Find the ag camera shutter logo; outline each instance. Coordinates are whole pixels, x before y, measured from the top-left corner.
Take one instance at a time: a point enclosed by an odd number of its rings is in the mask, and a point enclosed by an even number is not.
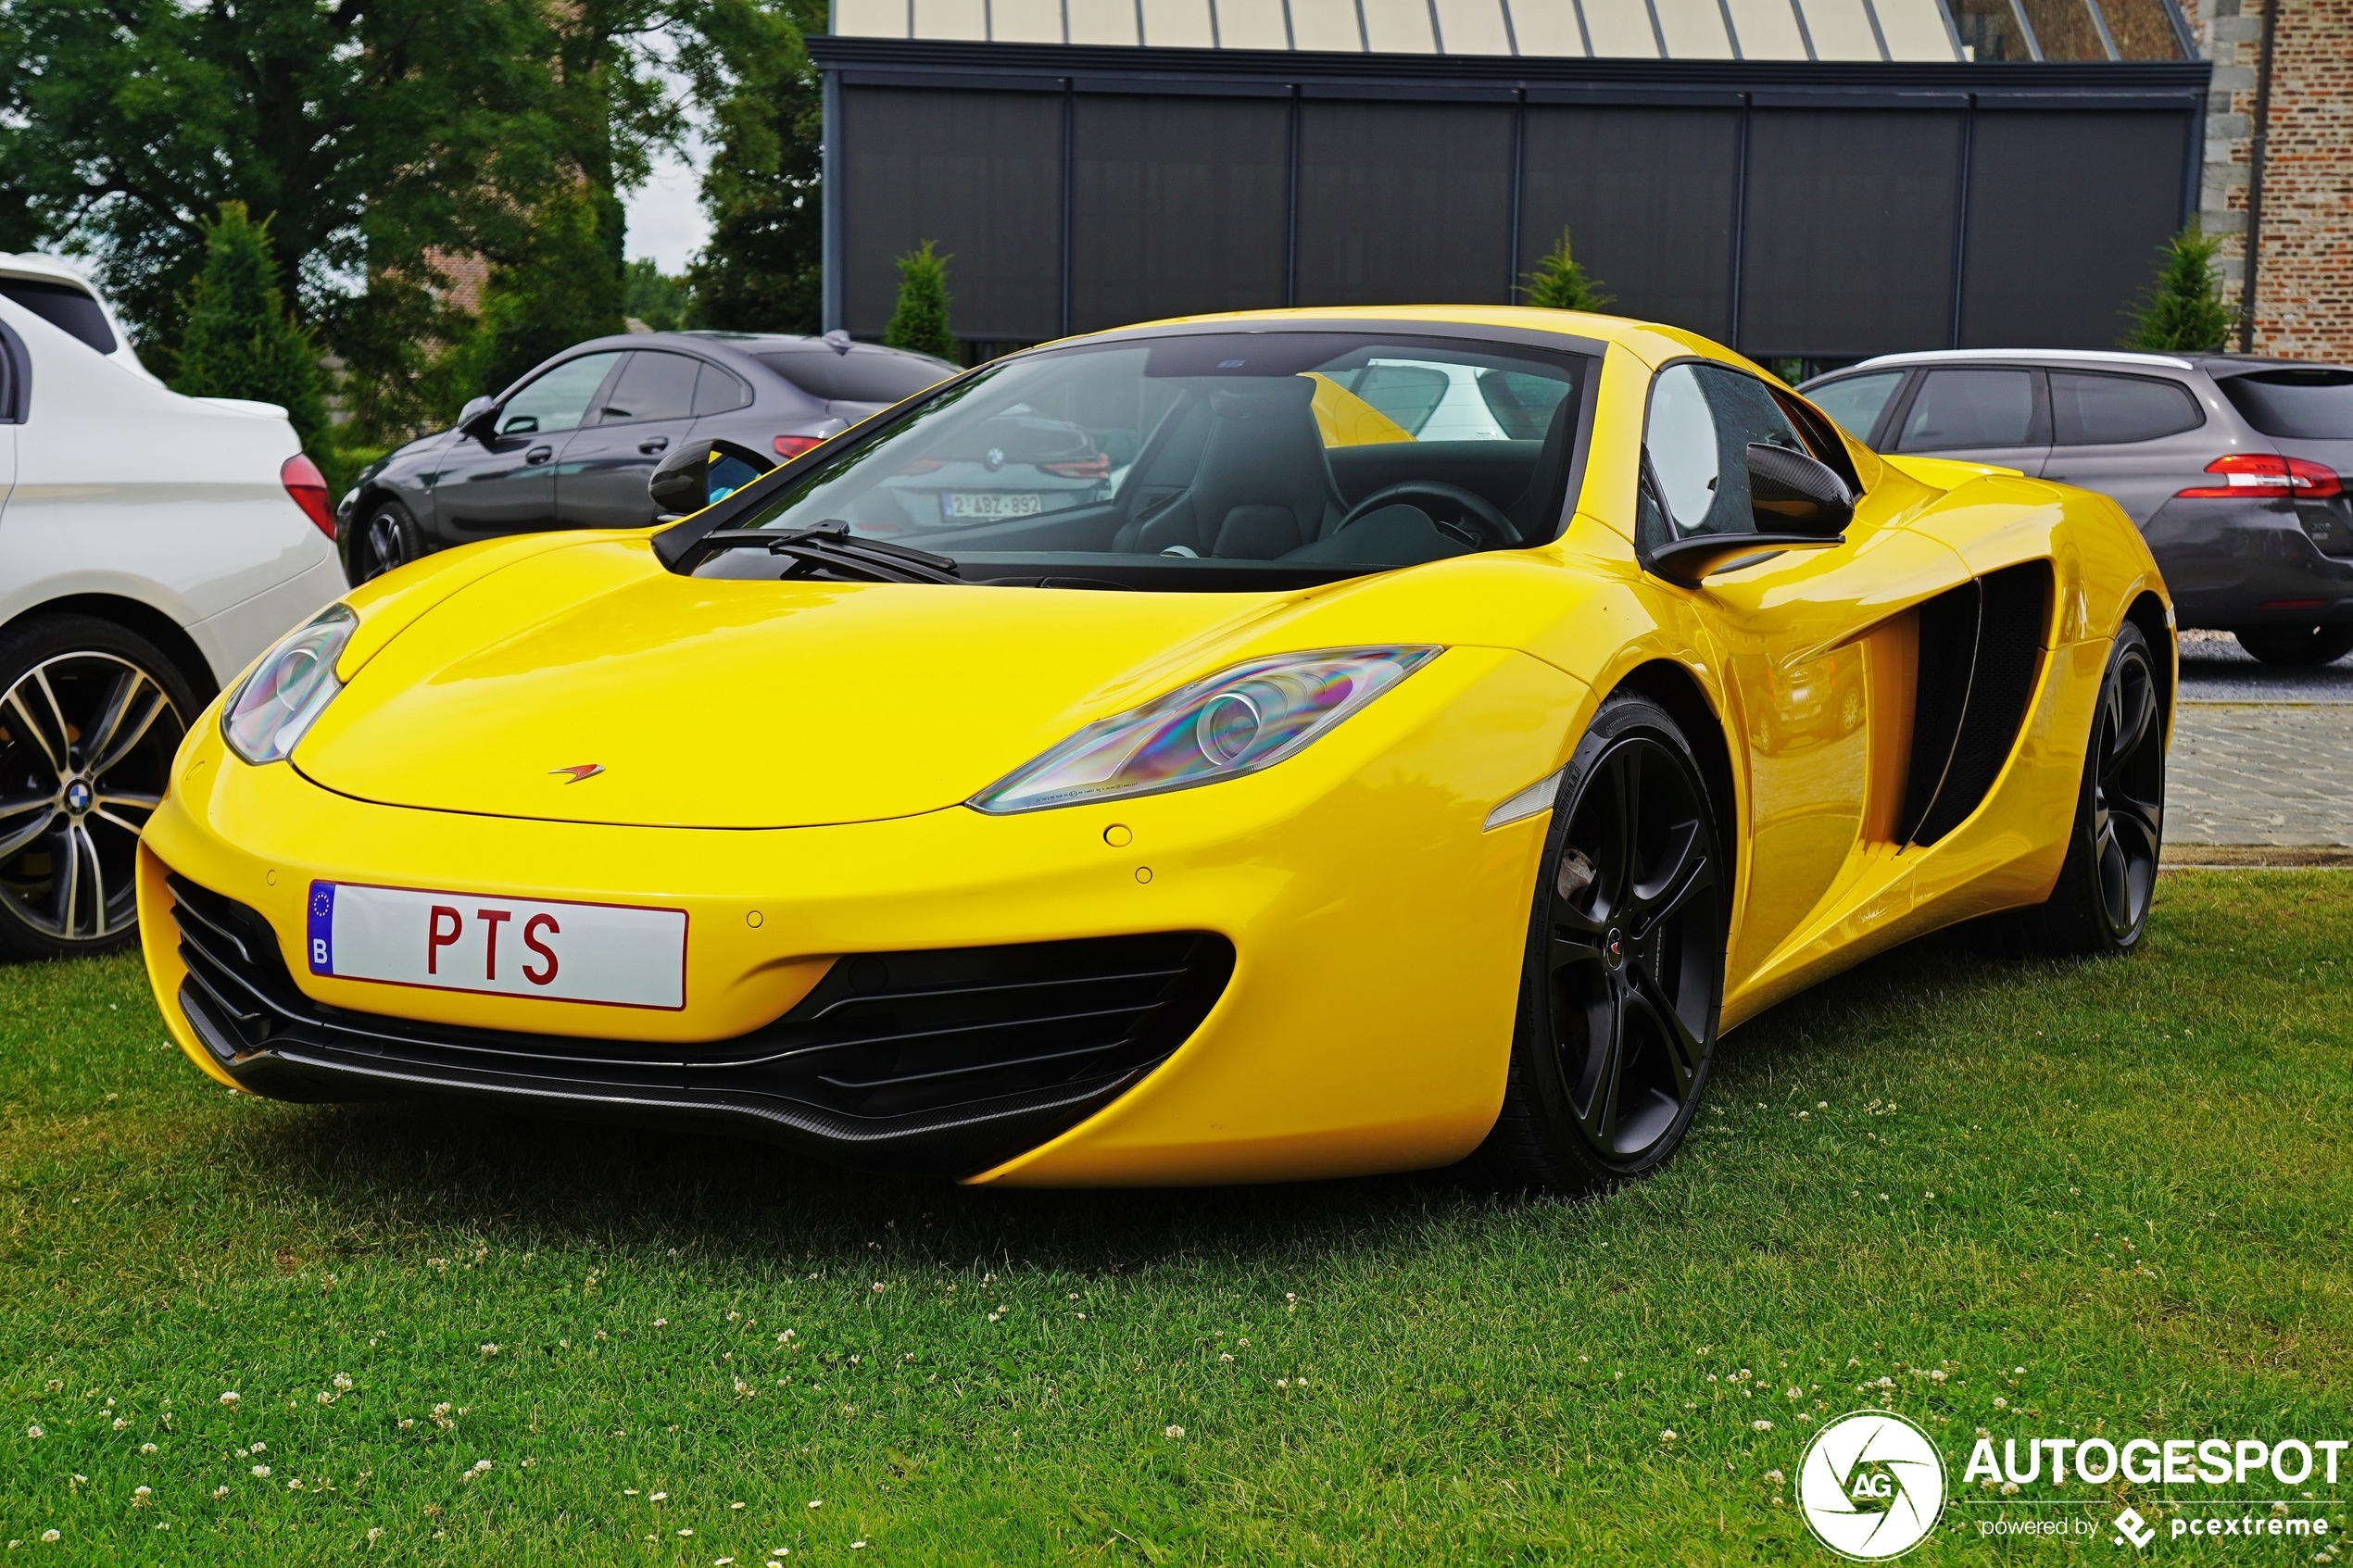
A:
[[[1815,1537],[1830,1550],[1852,1562],[1880,1562],[1901,1556],[1927,1537],[1938,1521],[1947,1494],[1943,1459],[1926,1431],[1901,1416],[1883,1411],[1860,1411],[1831,1420],[1817,1433],[1801,1461],[1797,1486],[1799,1508]]]

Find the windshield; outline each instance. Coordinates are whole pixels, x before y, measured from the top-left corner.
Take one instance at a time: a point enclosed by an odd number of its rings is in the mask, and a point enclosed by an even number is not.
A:
[[[2318,368],[2263,371],[2223,378],[2217,383],[2244,418],[2260,433],[2279,439],[2353,440],[2353,370]]]
[[[1579,355],[1466,340],[1317,332],[1199,334],[1089,345],[1011,358],[975,373],[876,434],[844,438],[839,451],[799,470],[733,529],[786,531],[824,528],[946,557],[963,581],[1082,586],[1261,587],[1283,581],[1315,582],[1549,540],[1557,533],[1591,361]],[[698,576],[775,576],[791,568],[759,550],[733,549],[702,563]]]

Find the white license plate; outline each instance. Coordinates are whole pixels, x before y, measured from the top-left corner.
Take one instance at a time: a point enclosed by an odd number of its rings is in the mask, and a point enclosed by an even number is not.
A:
[[[1042,495],[1036,493],[946,493],[946,516],[955,519],[999,519],[1026,517],[1039,514],[1043,510]]]
[[[687,913],[673,909],[484,897],[471,894],[313,881],[308,908],[308,955],[312,974],[399,985],[672,1010],[684,1009]]]

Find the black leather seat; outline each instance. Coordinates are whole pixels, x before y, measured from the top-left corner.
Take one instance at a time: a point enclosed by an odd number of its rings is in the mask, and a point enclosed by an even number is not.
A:
[[[1324,536],[1338,526],[1347,508],[1332,476],[1311,406],[1316,384],[1305,377],[1235,380],[1209,393],[1199,462],[1185,495],[1123,535],[1121,548],[1157,554],[1176,546],[1203,557],[1270,560]]]

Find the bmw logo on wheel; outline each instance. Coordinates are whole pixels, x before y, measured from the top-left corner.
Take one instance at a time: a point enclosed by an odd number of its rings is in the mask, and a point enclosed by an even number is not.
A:
[[[1946,1497],[1944,1462],[1932,1440],[1919,1426],[1892,1412],[1862,1410],[1831,1421],[1813,1437],[1801,1462],[1797,1485],[1799,1508],[1815,1537],[1831,1550],[1852,1561],[1873,1562],[1896,1558],[1919,1544],[1934,1528]]]

